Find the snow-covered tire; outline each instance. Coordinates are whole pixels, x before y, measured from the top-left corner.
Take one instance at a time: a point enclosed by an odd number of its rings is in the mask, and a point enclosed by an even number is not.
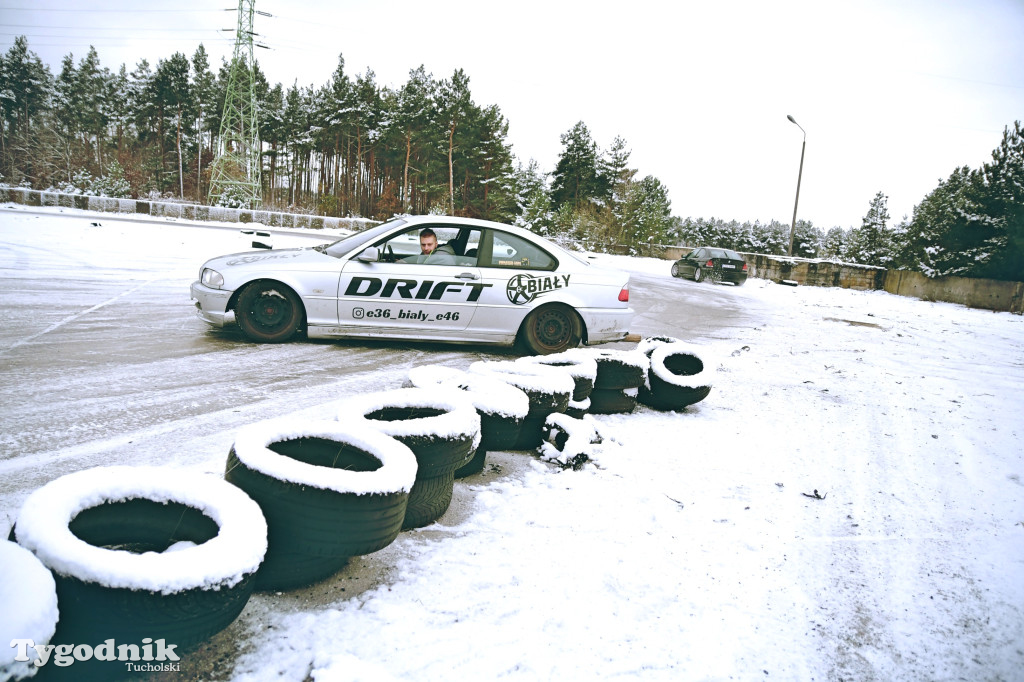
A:
[[[681,410],[706,398],[710,393],[712,386],[711,370],[697,352],[685,344],[675,343],[658,346],[651,354],[651,366],[648,376],[648,384],[640,388],[638,399],[641,404],[663,411]]]
[[[589,414],[611,414],[630,413],[635,410],[637,403],[637,389],[593,389],[590,398],[591,402]]]
[[[228,626],[244,608],[254,587],[254,578],[267,550],[267,526],[258,505],[240,490],[218,477],[167,467],[110,466],[84,470],[56,479],[33,492],[22,506],[13,532],[19,544],[33,552],[54,574],[60,617],[53,643],[99,643],[111,637],[120,642],[140,642],[143,636],[185,646],[203,641]]]
[[[260,590],[290,589],[317,582],[339,571],[350,557],[372,553],[389,545],[400,532],[417,469],[415,457],[407,446],[361,423],[345,426],[333,421],[312,421],[298,424],[271,421],[254,424],[239,430],[227,460],[225,479],[248,493],[261,507],[268,523],[268,553],[257,579]]]
[[[583,349],[571,349],[565,352],[543,356],[529,356],[518,359],[517,363],[534,364],[563,368],[570,374],[574,382],[574,389],[570,400],[578,402],[586,399],[594,387],[598,371],[597,362],[593,354]]]
[[[470,373],[478,373],[496,377],[524,391],[529,398],[529,408],[513,450],[527,450],[537,448],[543,441],[544,421],[548,414],[566,411],[570,398],[575,389],[575,383],[568,371],[560,367],[552,367],[534,363],[498,362],[473,362],[469,368]]]
[[[409,502],[402,528],[406,530],[427,526],[435,521],[445,513],[450,505],[453,495],[455,472],[449,472],[436,477],[417,478],[410,494]]]
[[[680,339],[674,337],[664,336],[653,336],[651,337],[644,337],[637,345],[636,351],[643,353],[649,359],[654,350],[660,346],[669,343],[681,343]]]
[[[571,417],[579,419],[590,411],[591,401],[589,395],[586,399],[579,401],[570,401],[565,412],[565,414]],[[592,390],[591,388],[590,394],[592,394]]]
[[[454,479],[460,479],[478,473],[483,470],[486,462],[487,449],[481,444],[477,449],[472,459],[462,467],[454,472]],[[521,423],[516,431],[521,427]]]
[[[353,396],[343,401],[338,409],[337,418],[340,423],[355,423],[366,424],[405,444],[415,455],[418,466],[416,478],[435,478],[454,471],[468,463],[474,454],[480,438],[480,418],[471,401],[460,391],[453,389],[402,388]]]
[[[637,388],[644,383],[647,368],[649,364],[648,358],[642,353],[635,350],[628,351],[618,350],[597,350],[592,352],[597,364],[597,374],[594,385],[594,389],[624,389]]]
[[[480,443],[481,423],[480,416],[464,392],[451,388],[402,388],[355,396],[344,401],[339,408],[338,419],[342,421],[356,419],[373,427],[407,445],[416,457],[418,467],[415,482],[410,493],[403,529],[422,527],[442,516],[450,504],[455,471],[469,463],[474,456]]]
[[[47,645],[55,633],[58,619],[58,607],[56,585],[51,572],[28,550],[11,541],[0,540],[0,645],[0,680],[20,680],[34,675],[38,668],[32,663],[38,656],[35,646]],[[26,661],[17,661],[18,649],[9,645],[14,639],[31,639],[35,645],[25,650],[30,660]]]
[[[406,385],[410,387],[426,388],[437,387],[456,389],[463,392],[476,409],[480,419],[480,442],[473,459],[482,458],[481,452],[512,449],[517,441],[524,420],[529,410],[529,399],[525,392],[499,378],[441,366],[427,365],[411,369]],[[482,461],[475,465],[472,461],[456,471],[456,479],[480,471],[483,466]]]

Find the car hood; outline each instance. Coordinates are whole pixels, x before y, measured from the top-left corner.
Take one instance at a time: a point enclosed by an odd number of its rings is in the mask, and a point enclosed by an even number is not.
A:
[[[208,260],[203,267],[213,269],[225,274],[254,269],[264,270],[291,269],[300,266],[304,269],[309,269],[321,265],[334,268],[338,268],[338,260],[316,250],[312,247],[250,251],[221,256]]]

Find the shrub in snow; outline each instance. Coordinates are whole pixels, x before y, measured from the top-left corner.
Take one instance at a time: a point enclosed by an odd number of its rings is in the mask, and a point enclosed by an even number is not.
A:
[[[55,582],[51,573],[30,551],[10,541],[0,539],[0,680],[20,680],[35,675],[38,669],[32,662],[38,657],[34,647],[28,647],[27,654],[31,661],[17,661],[18,650],[16,646],[10,646],[15,639],[30,639],[37,647],[49,643],[55,632],[58,616],[58,606]]]
[[[400,532],[417,469],[416,458],[406,445],[365,425],[322,421],[296,422],[281,420],[254,424],[239,430],[228,457],[225,478],[251,496],[262,508],[268,524],[268,552],[257,579],[259,589],[288,589],[315,582],[337,572],[350,557],[375,552],[389,545]]]
[[[54,641],[101,641],[111,638],[134,642],[149,636],[182,645],[203,640],[229,625],[243,608],[253,588],[253,579],[266,551],[266,524],[258,506],[245,494],[218,477],[165,467],[112,466],[84,470],[58,478],[32,493],[20,509],[14,532],[17,542],[34,553],[54,573],[61,615]],[[165,551],[182,540],[190,544],[175,551]]]
[[[407,445],[416,457],[418,468],[415,482],[411,490],[403,528],[408,529],[427,525],[441,516],[450,505],[455,471],[470,462],[480,442],[480,418],[472,403],[463,392],[455,389],[437,389],[404,388],[354,396],[339,405],[338,420],[343,423],[365,423]]]

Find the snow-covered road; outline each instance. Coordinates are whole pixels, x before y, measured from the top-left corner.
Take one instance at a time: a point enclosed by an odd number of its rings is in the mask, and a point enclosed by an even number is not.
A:
[[[632,294],[638,333],[671,335],[693,343],[717,367],[710,397],[682,413],[637,412],[596,418],[617,441],[582,471],[560,471],[524,453],[492,453],[484,473],[458,481],[451,510],[431,527],[403,534],[385,550],[353,560],[338,576],[305,590],[254,596],[238,621],[164,678],[243,680],[558,679],[1015,680],[1024,668],[1024,331],[1024,317],[869,292],[782,286],[756,279],[737,289],[670,279],[667,262],[602,256],[598,259],[635,272]],[[0,510],[10,519],[32,488],[67,471],[108,463],[155,463],[219,472],[238,426],[274,416],[333,418],[338,399],[401,384],[411,367],[431,362],[460,368],[496,354],[486,349],[386,344],[249,345],[230,333],[211,333],[182,306],[201,258],[240,247],[237,229],[190,231],[207,235],[196,245],[169,223],[141,249],[103,229],[70,231],[44,219],[4,211],[0,216],[4,302],[0,335]],[[166,346],[159,360],[147,360],[148,344]],[[83,361],[99,374],[72,372]],[[112,328],[127,342],[111,344]]]

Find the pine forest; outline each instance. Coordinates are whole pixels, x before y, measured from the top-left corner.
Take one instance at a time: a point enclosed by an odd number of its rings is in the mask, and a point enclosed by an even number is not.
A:
[[[400,213],[460,215],[517,224],[574,247],[648,255],[665,245],[727,247],[746,253],[787,254],[791,224],[673,216],[667,188],[656,178],[631,168],[629,143],[618,137],[602,148],[582,120],[561,136],[562,151],[553,170],[515,159],[507,137],[509,124],[497,105],[474,102],[467,74],[461,68],[440,80],[420,65],[398,88],[379,84],[373,71],[352,75],[341,55],[329,82],[319,87],[270,85],[256,63],[252,65],[260,150],[261,207],[269,210],[383,220]],[[130,72],[124,64],[115,72],[103,66],[94,47],[77,63],[69,53],[55,76],[20,36],[0,59],[0,184],[69,193],[207,203],[231,64],[223,62],[215,74],[202,44],[190,58],[179,52],[153,66],[143,59]],[[1017,120],[995,141],[991,161],[978,168],[955,168],[898,223],[889,215],[884,192],[866,198],[862,225],[849,228],[816,226],[803,219],[795,224],[794,256],[918,271],[932,278],[951,275],[1024,281],[1024,132]],[[231,196],[221,195],[218,203],[230,206]]]

